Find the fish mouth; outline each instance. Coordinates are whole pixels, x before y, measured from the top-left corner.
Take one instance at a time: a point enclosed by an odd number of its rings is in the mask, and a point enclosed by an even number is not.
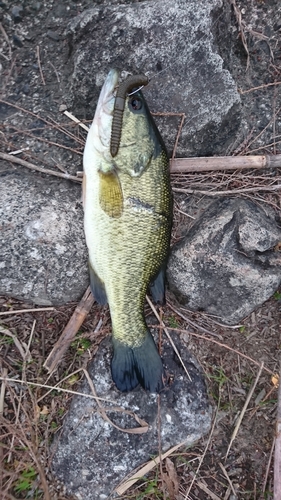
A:
[[[112,115],[114,106],[115,96],[115,90],[118,85],[119,79],[119,71],[116,69],[111,69],[108,74],[101,90],[97,106],[97,111],[101,111],[107,114]]]
[[[95,123],[96,136],[99,136],[100,145],[99,149],[103,150],[104,154],[109,150],[111,134],[112,123],[115,99],[115,91],[119,81],[119,71],[116,69],[111,69],[108,74],[106,78],[100,93],[96,109],[94,121]]]

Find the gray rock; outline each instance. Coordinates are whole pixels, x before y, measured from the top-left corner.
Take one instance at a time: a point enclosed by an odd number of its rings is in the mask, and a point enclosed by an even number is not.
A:
[[[54,41],[58,41],[60,40],[60,36],[58,32],[52,30],[48,30],[47,33],[47,35],[50,39]]]
[[[30,301],[42,305],[54,305],[80,299],[88,285],[87,254],[83,228],[83,211],[79,201],[81,197],[81,187],[70,182],[51,178],[47,180],[36,175],[13,172],[1,175],[0,190],[0,218],[1,222],[0,261],[0,294],[7,295]]]
[[[223,68],[223,61],[217,51],[212,31],[212,15],[218,21],[223,8],[221,0],[188,0],[156,0],[127,5],[101,6],[86,10],[71,23],[67,32],[72,52],[70,70],[66,84],[70,92],[72,109],[77,116],[93,114],[100,89],[110,67],[117,67],[135,74],[141,72],[148,74],[152,81],[144,90],[151,111],[185,113],[187,118],[181,136],[177,152],[177,156],[210,155],[225,152],[229,141],[233,141],[233,134],[237,129],[240,122],[240,99],[234,82],[229,72]],[[168,150],[172,150],[179,121],[178,117],[163,119],[160,129]]]
[[[184,239],[173,247],[168,267],[168,279],[171,289],[181,303],[187,305],[191,310],[203,311],[216,316],[223,323],[231,325],[238,323],[246,316],[270,297],[280,285],[281,279],[281,254],[275,247],[281,239],[281,229],[272,213],[268,214],[259,206],[252,202],[238,198],[221,200],[213,202],[194,224]]]
[[[151,77],[161,69],[165,70],[152,80],[145,92],[151,109],[157,111],[186,112],[189,118],[184,128],[179,154],[211,154],[219,151],[218,145],[227,140],[239,121],[239,97],[234,83],[228,71],[224,70],[222,60],[216,51],[211,30],[211,15],[218,17],[221,6],[221,0],[202,0],[202,2],[178,0],[174,2],[157,0],[127,5],[103,5],[85,11],[74,19],[68,29],[69,42],[73,45],[72,65],[68,63],[70,74],[66,76],[66,99],[70,93],[74,106],[70,109],[79,116],[84,113],[92,119],[99,92],[109,67],[116,66],[133,72],[146,71]],[[88,284],[87,255],[83,231],[82,208],[75,209],[81,187],[48,178],[48,182],[32,175],[16,174],[7,175],[0,187],[1,204],[0,209],[1,222],[6,231],[2,233],[0,273],[0,293],[43,305],[58,304],[79,299]],[[173,125],[178,124],[178,117],[173,123],[170,119],[163,124],[163,135],[169,149],[173,147],[174,139]],[[21,93],[30,94],[30,88],[18,88]],[[40,120],[38,134],[42,126]]]
[[[131,410],[149,424],[149,431],[143,434],[129,434],[116,429],[102,417],[95,401],[81,396],[74,396],[70,409],[64,423],[62,432],[54,445],[54,455],[52,464],[53,472],[64,484],[68,492],[82,500],[95,500],[107,497],[135,468],[145,464],[151,457],[159,455],[158,426],[158,396],[147,393],[139,387],[127,394],[120,393],[112,382],[110,373],[111,341],[107,338],[102,342],[89,370],[90,377],[93,381],[97,395],[109,399],[112,403],[101,402],[102,407],[113,410],[105,412],[111,420],[120,427],[125,428],[140,427],[135,419],[115,409]],[[187,351],[186,345],[178,336],[171,334],[174,340],[192,379],[189,381],[170,344],[164,339],[162,353],[167,376],[172,380],[162,392],[160,398],[161,438],[162,452],[182,442],[189,446],[210,430],[212,410],[209,404],[203,376],[197,362]],[[87,381],[84,381],[80,390],[86,394],[92,394]]]

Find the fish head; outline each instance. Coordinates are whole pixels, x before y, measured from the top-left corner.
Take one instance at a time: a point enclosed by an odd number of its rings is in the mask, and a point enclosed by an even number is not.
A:
[[[113,172],[118,176],[119,171],[134,177],[140,177],[150,164],[152,160],[158,156],[165,148],[161,137],[150,113],[142,92],[137,89],[131,90],[129,95],[125,95],[124,109],[121,114],[121,121],[118,122],[121,129],[120,140],[117,153],[113,157],[110,151],[112,135],[114,135],[113,124],[114,110],[116,95],[116,89],[119,83],[119,72],[115,69],[111,69],[107,76],[100,93],[93,121],[88,134],[84,151],[84,156],[83,161],[85,174],[90,173],[93,168],[102,174],[112,174]]]
[[[151,115],[143,95],[141,91],[136,89],[136,92],[132,91],[131,95],[126,96],[126,100],[123,115],[121,135],[118,152],[114,159],[117,170],[121,171],[133,177],[140,177],[144,171],[148,168],[152,160],[158,156],[165,147]]]

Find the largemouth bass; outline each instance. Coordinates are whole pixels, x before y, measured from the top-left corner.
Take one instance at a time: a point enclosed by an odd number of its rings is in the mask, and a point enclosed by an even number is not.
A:
[[[130,391],[140,383],[149,392],[159,392],[163,386],[163,369],[162,362],[151,334],[145,322],[144,309],[145,296],[149,286],[154,300],[163,303],[165,292],[165,271],[169,247],[172,219],[172,198],[170,185],[168,156],[163,142],[145,101],[141,91],[137,91],[132,95],[125,95],[123,101],[119,133],[112,129],[114,106],[118,108],[115,95],[119,80],[118,70],[110,70],[100,94],[93,122],[88,133],[83,159],[84,167],[83,192],[85,236],[89,254],[89,266],[91,289],[96,300],[101,304],[109,304],[112,323],[112,334],[114,354],[111,365],[112,377],[118,389],[122,391]]]

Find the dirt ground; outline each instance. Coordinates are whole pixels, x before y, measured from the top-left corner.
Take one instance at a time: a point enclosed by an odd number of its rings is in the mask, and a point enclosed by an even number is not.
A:
[[[277,399],[277,379],[273,375],[279,372],[281,336],[280,325],[281,290],[236,327],[227,328],[206,315],[183,310],[168,293],[163,315],[163,322],[171,328],[181,330],[189,349],[195,354],[204,371],[211,401],[215,408],[212,432],[191,449],[182,449],[170,456],[158,469],[151,472],[130,489],[123,498],[152,499],[267,499],[273,498],[273,453]],[[0,449],[0,487],[3,499],[23,498],[61,500],[72,499],[51,474],[51,443],[62,424],[71,399],[71,391],[77,390],[83,367],[94,354],[102,338],[110,333],[109,311],[95,304],[55,374],[48,378],[43,363],[75,309],[76,304],[70,304],[51,310],[26,312],[33,306],[4,296],[0,300],[0,366],[2,381],[0,393],[1,444]],[[55,163],[60,163],[63,170],[73,175],[80,169],[85,134],[71,121],[62,114],[66,84],[63,67],[67,62],[69,47],[63,31],[70,19],[94,3],[90,0],[78,1],[18,1],[14,6],[7,0],[0,2],[0,67],[2,78],[0,102],[0,135],[1,151],[5,153],[27,147],[20,157],[35,165],[53,169]],[[231,147],[221,154],[280,154],[281,121],[280,116],[281,49],[281,10],[278,0],[236,0],[226,17],[214,19],[214,32],[218,41],[224,39],[227,31],[229,45],[220,46],[220,52],[241,93],[242,109],[241,128]],[[192,187],[198,191],[195,198],[199,205],[204,198],[199,191],[206,189],[221,192],[231,190],[233,195],[246,196],[261,204],[269,204],[280,214],[281,194],[275,187],[281,180],[280,169],[262,171],[197,174],[173,177],[173,186]],[[186,217],[179,209],[181,199],[176,196],[173,241],[179,239],[187,224]],[[235,439],[231,439],[241,411],[254,383],[256,384]],[[2,162],[0,173],[20,167]],[[53,389],[55,385],[64,388],[64,393]],[[5,377],[15,380],[2,382]]]

